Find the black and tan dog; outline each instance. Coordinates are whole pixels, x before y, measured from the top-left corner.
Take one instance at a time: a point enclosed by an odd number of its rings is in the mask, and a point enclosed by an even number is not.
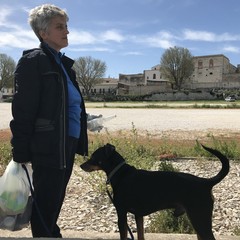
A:
[[[209,152],[219,158],[222,164],[222,168],[216,176],[208,179],[195,176],[187,173],[164,171],[151,171],[141,170],[127,164],[122,156],[116,151],[114,146],[110,144],[106,144],[105,146],[101,147],[94,152],[89,160],[82,164],[81,168],[85,171],[89,172],[97,170],[103,170],[106,174],[113,190],[113,202],[116,208],[118,219],[118,224],[121,240],[127,240],[127,212],[133,213],[136,219],[138,240],[144,240],[143,217],[159,210],[167,209],[171,208],[175,209],[175,216],[180,215],[186,212],[197,234],[198,240],[215,240],[212,230],[212,215],[214,200],[212,194],[212,190],[213,186],[220,182],[229,172],[229,160],[218,151],[202,146]]]

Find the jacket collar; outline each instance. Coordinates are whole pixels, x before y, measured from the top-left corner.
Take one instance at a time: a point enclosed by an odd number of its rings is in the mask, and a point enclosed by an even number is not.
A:
[[[55,54],[59,54],[60,56],[58,57],[60,57],[63,64],[66,68],[72,68],[73,64],[74,64],[74,60],[66,56],[60,52],[60,54],[46,44],[47,43],[41,42],[40,44],[40,48],[50,57],[54,59],[56,62],[54,54],[55,56]]]

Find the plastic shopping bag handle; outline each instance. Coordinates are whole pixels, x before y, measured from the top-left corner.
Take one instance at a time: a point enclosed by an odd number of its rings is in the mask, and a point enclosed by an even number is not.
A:
[[[30,188],[30,191],[33,198],[34,194],[34,193],[31,181],[29,174],[29,173],[25,164],[22,164],[22,166],[26,173]]]

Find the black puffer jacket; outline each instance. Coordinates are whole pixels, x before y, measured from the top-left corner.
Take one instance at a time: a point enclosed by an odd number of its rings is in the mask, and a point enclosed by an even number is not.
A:
[[[67,81],[61,67],[56,63],[53,55],[42,44],[40,48],[24,51],[22,58],[19,61],[15,73],[15,84],[16,92],[12,104],[12,109],[13,119],[10,123],[10,127],[12,132],[13,159],[17,162],[32,162],[32,164],[48,166],[59,168],[64,168],[66,165],[66,158],[68,135],[68,100]],[[85,106],[82,98],[81,129],[81,133],[77,150],[77,154],[88,155],[87,120]],[[75,73],[72,69],[74,61],[65,56],[62,59],[63,64],[71,79],[78,90],[80,92],[76,79]]]

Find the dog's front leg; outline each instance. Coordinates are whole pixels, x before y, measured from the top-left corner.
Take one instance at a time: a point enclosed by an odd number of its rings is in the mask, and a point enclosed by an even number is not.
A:
[[[135,218],[137,227],[137,232],[138,240],[144,240],[144,221],[143,216],[136,216],[135,214]]]
[[[127,212],[123,211],[125,212],[121,211],[123,210],[119,211],[117,209],[118,220],[118,224],[120,235],[120,239],[123,240],[127,240]]]

